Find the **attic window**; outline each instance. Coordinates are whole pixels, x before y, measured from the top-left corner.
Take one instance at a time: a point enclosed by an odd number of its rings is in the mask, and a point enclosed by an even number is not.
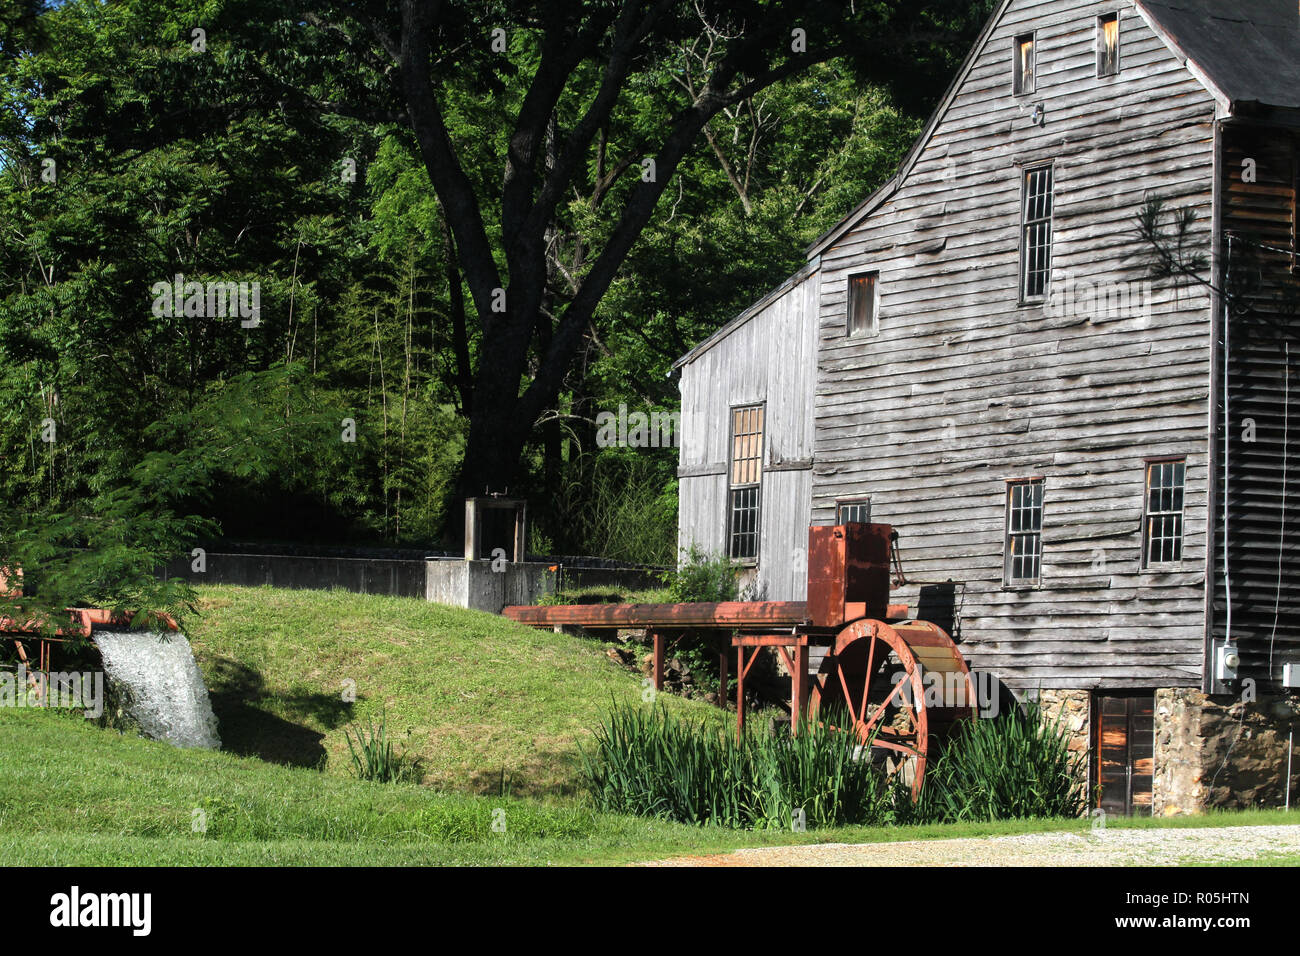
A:
[[[1019,95],[1031,93],[1035,90],[1035,64],[1034,33],[1028,33],[1016,37],[1014,43],[1015,56],[1014,69],[1014,94]]]
[[[1097,71],[1098,78],[1119,74],[1119,12],[1098,17],[1097,26],[1097,52],[1098,56]]]
[[[849,336],[874,335],[878,330],[878,271],[851,276],[848,280],[848,332]]]

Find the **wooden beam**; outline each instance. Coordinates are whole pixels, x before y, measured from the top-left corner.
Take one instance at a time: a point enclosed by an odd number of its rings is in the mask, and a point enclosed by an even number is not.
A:
[[[541,606],[512,606],[504,608],[503,615],[518,622],[539,626],[570,624],[592,629],[609,628],[668,626],[726,627],[739,626],[795,626],[807,623],[805,602],[703,602],[679,604],[620,604]]]

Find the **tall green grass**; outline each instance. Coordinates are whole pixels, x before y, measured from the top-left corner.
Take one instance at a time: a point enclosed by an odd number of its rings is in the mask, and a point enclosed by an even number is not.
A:
[[[858,759],[855,739],[813,724],[802,726],[797,734],[751,729],[741,738],[723,730],[673,718],[663,708],[616,705],[595,732],[595,749],[582,753],[587,786],[599,810],[694,824],[758,829],[888,823],[892,818],[897,789],[869,759]]]
[[[358,779],[385,783],[419,783],[423,775],[422,767],[418,759],[398,749],[388,737],[386,713],[381,713],[378,723],[368,718],[365,726],[358,725],[344,730],[353,772]]]
[[[1037,703],[1030,701],[1020,710],[994,718],[964,722],[941,756],[928,767],[920,801],[912,810],[919,822],[978,822],[1000,820],[1081,816],[1087,805],[1082,779],[1083,754],[1069,750],[1069,736],[1060,717],[1047,721]]]
[[[761,829],[791,827],[800,821],[810,829],[829,826],[948,823],[1080,816],[1086,807],[1080,772],[1083,756],[1069,751],[1069,736],[1059,721],[1048,722],[1032,702],[1025,711],[964,723],[940,755],[929,763],[920,799],[914,803],[901,775],[892,777],[853,736],[812,723],[803,725],[795,735],[752,728],[740,739],[723,730],[673,718],[663,708],[616,704],[594,735],[595,749],[583,752],[583,775],[598,810],[700,825]]]

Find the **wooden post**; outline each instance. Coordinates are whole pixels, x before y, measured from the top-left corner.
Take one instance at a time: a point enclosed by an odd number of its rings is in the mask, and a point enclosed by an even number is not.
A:
[[[719,650],[720,697],[719,702],[722,709],[727,710],[729,694],[728,686],[729,680],[729,659],[726,647],[723,645]]]
[[[512,560],[518,563],[526,562],[527,530],[527,518],[526,501],[522,500],[516,506],[514,532],[514,554]]]
[[[793,666],[791,677],[792,698],[791,703],[791,717],[792,731],[797,733],[801,716],[805,715],[807,709],[809,693],[809,649],[807,644],[800,644],[794,647]]]
[[[744,728],[745,716],[744,686],[745,670],[745,645],[737,645],[738,664],[737,671],[737,697],[736,701],[737,721],[737,735],[738,741],[742,737]]]
[[[651,631],[653,646],[653,685],[656,691],[662,691],[664,680],[664,635],[662,631],[656,629]]]

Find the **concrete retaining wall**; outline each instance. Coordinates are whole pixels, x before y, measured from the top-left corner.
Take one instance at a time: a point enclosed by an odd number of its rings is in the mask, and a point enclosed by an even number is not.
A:
[[[467,562],[459,558],[376,557],[277,553],[234,553],[210,551],[203,556],[203,571],[194,571],[192,559],[179,559],[169,563],[163,573],[168,577],[180,577],[199,583],[265,586],[294,589],[342,589],[358,593],[413,597],[496,613],[508,604],[534,604],[538,598],[555,592],[557,575],[549,569],[558,566],[554,559],[508,564],[500,571],[493,571],[491,560]],[[649,569],[609,567],[576,567],[562,566],[565,588],[641,589],[660,585],[659,573]]]

